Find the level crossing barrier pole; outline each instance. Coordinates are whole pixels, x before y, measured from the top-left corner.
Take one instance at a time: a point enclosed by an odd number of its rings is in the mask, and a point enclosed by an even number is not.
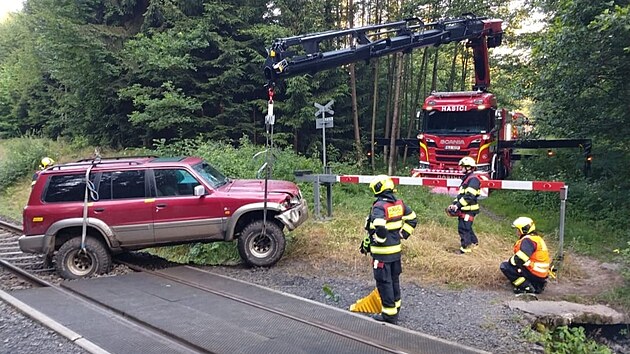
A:
[[[566,202],[568,194],[568,186],[565,186],[560,189],[560,215],[559,238],[559,247],[558,256],[559,260],[563,260],[563,255],[564,233],[565,224]]]
[[[568,193],[568,187],[564,182],[554,181],[522,181],[500,180],[491,180],[481,179],[481,188],[501,190],[514,190],[550,192],[559,192],[560,196],[560,207],[559,246],[558,257],[561,262],[563,256],[566,204]],[[434,178],[412,177],[403,177],[391,176],[392,179],[396,185],[414,185],[431,187],[450,188],[459,188],[462,179],[448,179]],[[328,182],[330,187],[333,182],[359,184],[369,184],[377,176],[361,175],[333,175],[329,174],[320,176],[325,176],[325,181],[318,179],[319,182]],[[329,213],[332,209],[332,190],[328,189]],[[319,186],[317,186],[318,194],[315,198],[315,210],[319,211]],[[306,175],[301,177],[295,177],[299,180],[312,180],[314,175]],[[330,212],[329,216],[333,216]]]

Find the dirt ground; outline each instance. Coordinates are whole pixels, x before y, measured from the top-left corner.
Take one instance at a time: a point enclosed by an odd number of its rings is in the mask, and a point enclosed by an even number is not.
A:
[[[616,264],[604,263],[585,257],[573,257],[567,267],[579,268],[579,269],[565,270],[575,272],[570,280],[564,278],[562,268],[557,279],[550,280],[543,294],[538,297],[543,300],[569,300],[577,298],[586,299],[590,299],[595,297],[622,285],[624,280],[620,273],[620,266]]]

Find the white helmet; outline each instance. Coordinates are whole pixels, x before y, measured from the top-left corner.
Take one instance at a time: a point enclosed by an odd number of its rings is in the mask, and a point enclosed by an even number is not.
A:
[[[460,166],[467,167],[471,167],[475,168],[476,167],[476,163],[474,159],[472,157],[466,156],[461,159],[458,164]]]

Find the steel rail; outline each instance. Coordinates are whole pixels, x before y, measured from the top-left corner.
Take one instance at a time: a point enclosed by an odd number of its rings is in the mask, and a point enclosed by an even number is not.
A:
[[[11,260],[16,260],[15,257],[11,258],[6,256],[16,256],[16,252],[11,252],[11,249],[18,248],[17,240],[8,240],[11,235],[20,235],[22,231],[22,227],[5,221],[0,220],[0,230],[4,229],[9,232],[9,236],[0,238],[0,240],[7,241],[2,244],[7,243],[8,247],[3,247],[4,251],[0,251],[0,266],[9,271],[18,277],[37,287],[50,287],[52,285],[46,281],[36,276],[18,265],[11,263]],[[41,260],[41,257],[34,255],[30,256],[22,257],[17,260]]]
[[[148,269],[142,267],[128,262],[119,260],[118,262],[138,272],[144,272],[159,277],[177,282],[194,288],[200,290],[235,301],[299,322],[334,334],[366,345],[371,347],[380,349],[386,352],[400,354],[407,353],[405,350],[381,344],[369,338],[364,337],[357,334],[332,325],[299,317],[277,308],[271,308],[258,302],[242,297],[236,294],[214,289],[170,275],[161,272]]]

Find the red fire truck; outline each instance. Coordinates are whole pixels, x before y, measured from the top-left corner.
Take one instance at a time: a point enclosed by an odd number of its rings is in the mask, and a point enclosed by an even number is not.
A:
[[[520,158],[520,154],[514,154],[515,148],[530,149],[572,147],[580,147],[584,149],[587,165],[590,161],[590,140],[586,139],[540,140],[528,139],[527,135],[534,127],[524,114],[517,112],[511,112],[497,107],[497,97],[488,91],[490,84],[489,58],[488,49],[500,45],[500,24],[491,33],[483,32],[477,37],[468,39],[466,46],[472,48],[473,54],[475,79],[472,91],[454,92],[434,92],[426,98],[422,107],[423,115],[421,130],[417,137],[419,141],[419,167],[412,170],[412,176],[447,178],[460,177],[458,163],[461,158],[467,156],[473,157],[476,161],[479,173],[485,174],[489,179],[502,179],[508,176],[513,166],[513,161]]]
[[[497,108],[497,98],[488,91],[490,80],[488,48],[500,46],[503,33],[501,20],[482,17],[466,14],[460,18],[448,19],[427,23],[414,19],[342,30],[335,30],[277,39],[272,44],[264,65],[264,73],[272,90],[278,79],[306,73],[313,73],[343,65],[399,52],[407,52],[413,49],[467,40],[466,46],[473,49],[475,81],[472,91],[458,92],[434,92],[424,101],[421,133],[413,143],[402,139],[396,142],[397,146],[406,145],[413,148],[419,148],[419,167],[412,171],[413,176],[452,178],[461,176],[457,165],[462,156],[474,157],[480,169],[493,179],[504,179],[510,172],[513,160],[519,157],[513,150],[517,148],[530,149],[568,147],[583,147],[586,155],[590,156],[590,140],[519,140],[518,129],[524,129],[523,116]],[[320,42],[333,40],[337,43],[352,43],[348,48],[326,51],[320,50]],[[301,50],[289,50],[296,46],[302,46]],[[389,139],[377,139],[381,145]]]

